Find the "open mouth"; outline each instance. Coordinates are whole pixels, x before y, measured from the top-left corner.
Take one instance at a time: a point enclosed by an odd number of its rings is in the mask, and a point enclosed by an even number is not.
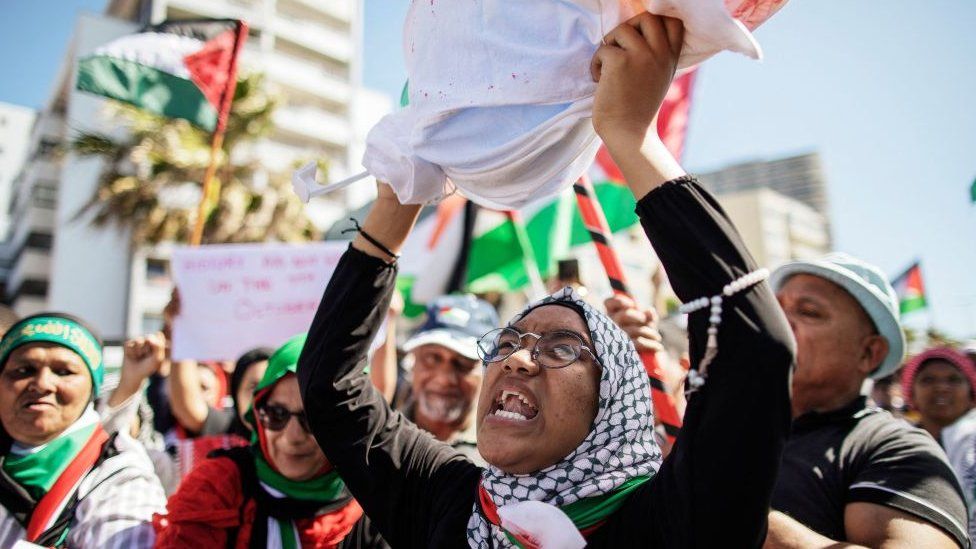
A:
[[[488,415],[518,421],[526,421],[534,419],[539,413],[538,407],[524,394],[514,390],[506,389],[501,391],[493,403]]]

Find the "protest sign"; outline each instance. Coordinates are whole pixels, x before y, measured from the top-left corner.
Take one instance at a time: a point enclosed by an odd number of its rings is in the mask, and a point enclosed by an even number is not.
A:
[[[308,329],[325,288],[342,254],[348,245],[345,241],[296,245],[272,244],[213,245],[175,250],[172,260],[172,274],[180,295],[180,314],[173,320],[173,360],[189,359],[204,360],[234,360],[246,351],[259,346],[277,347],[290,337]]]

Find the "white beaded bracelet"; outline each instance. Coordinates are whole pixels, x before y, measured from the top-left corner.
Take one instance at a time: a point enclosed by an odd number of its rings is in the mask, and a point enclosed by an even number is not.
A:
[[[707,330],[708,337],[705,354],[698,369],[690,369],[688,375],[686,392],[689,396],[705,384],[707,377],[707,367],[718,353],[718,328],[721,323],[722,305],[724,299],[749,288],[765,280],[770,274],[768,269],[762,268],[737,278],[725,286],[720,294],[710,297],[702,297],[682,305],[679,309],[679,313],[688,314],[710,307],[709,326]]]

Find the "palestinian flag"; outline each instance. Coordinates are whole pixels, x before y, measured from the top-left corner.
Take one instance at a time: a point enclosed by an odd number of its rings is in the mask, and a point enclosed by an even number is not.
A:
[[[927,308],[927,301],[925,295],[920,263],[916,262],[891,282],[899,299],[900,313],[903,315],[915,311]]]
[[[78,89],[131,104],[137,107],[166,117],[184,119],[210,132],[223,128],[236,85],[237,58],[247,36],[247,25],[243,21],[227,19],[203,19],[199,20],[175,20],[148,27],[139,33],[122,37],[100,47],[91,55],[80,60],[77,84]]]

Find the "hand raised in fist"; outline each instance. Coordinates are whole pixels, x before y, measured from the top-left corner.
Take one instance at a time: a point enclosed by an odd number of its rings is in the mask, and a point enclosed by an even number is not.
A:
[[[122,370],[122,377],[133,381],[137,380],[140,382],[158,371],[165,361],[166,357],[166,340],[162,333],[159,332],[128,340],[124,345],[124,356]]]

